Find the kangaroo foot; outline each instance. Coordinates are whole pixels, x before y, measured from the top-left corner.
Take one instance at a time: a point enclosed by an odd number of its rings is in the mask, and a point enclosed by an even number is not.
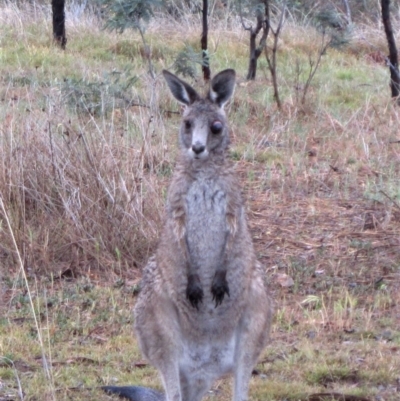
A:
[[[204,293],[201,284],[199,277],[197,274],[190,274],[188,277],[188,282],[186,291],[186,295],[192,306],[198,309],[198,305],[202,302]]]
[[[226,277],[226,271],[219,271],[215,274],[211,288],[211,291],[213,295],[213,301],[215,301],[215,307],[219,306],[222,302],[226,293],[229,297],[230,296],[228,283],[227,284]]]

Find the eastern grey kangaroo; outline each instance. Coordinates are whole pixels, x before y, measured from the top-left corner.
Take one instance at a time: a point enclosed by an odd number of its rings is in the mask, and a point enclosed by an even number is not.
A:
[[[229,131],[223,105],[231,98],[235,84],[235,70],[227,69],[214,76],[206,97],[200,96],[191,86],[167,71],[162,72],[174,97],[185,106],[179,134],[180,156],[168,193],[166,221],[155,256],[150,259],[144,270],[141,290],[135,308],[135,327],[142,353],[159,370],[166,395],[141,387],[118,387],[108,386],[103,389],[136,401],[200,401],[215,380],[227,374],[234,375],[233,401],[247,401],[251,373],[268,338],[271,323],[272,309],[260,266],[257,261],[247,223],[237,174],[228,158]]]

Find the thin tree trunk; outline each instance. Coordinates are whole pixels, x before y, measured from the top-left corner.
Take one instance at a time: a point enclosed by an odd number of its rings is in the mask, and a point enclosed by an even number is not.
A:
[[[276,55],[278,46],[278,42],[281,31],[283,26],[284,16],[286,9],[286,0],[282,7],[281,15],[276,30],[272,29],[270,24],[269,11],[268,7],[268,14],[267,23],[268,29],[270,29],[274,37],[272,49],[272,58],[270,52],[267,45],[265,48],[265,53],[267,62],[271,75],[273,85],[274,93],[274,98],[276,102],[278,108],[281,109],[281,102],[279,94],[279,89],[277,77],[277,60]]]
[[[346,10],[347,23],[350,24],[352,23],[351,11],[348,0],[343,0],[344,5]]]
[[[256,31],[251,28],[250,35],[250,39],[249,54],[250,52],[249,60],[249,64],[248,71],[246,79],[249,80],[254,80],[256,76],[257,65],[256,48],[256,38],[257,34]]]
[[[52,4],[53,26],[53,35],[54,39],[59,46],[63,49],[65,49],[67,41],[66,37],[65,26],[65,14],[64,10],[65,6],[65,0],[52,0]]]
[[[397,98],[397,102],[400,106],[400,100],[399,96],[400,92],[400,76],[398,62],[398,53],[392,27],[390,16],[390,0],[381,0],[382,14],[382,18],[384,27],[389,49],[389,65],[391,81],[390,84],[391,88],[391,92],[392,98]]]
[[[203,29],[201,38],[202,58],[203,63],[202,66],[203,77],[205,82],[209,82],[211,74],[210,70],[208,48],[208,0],[203,0],[202,21],[202,27]]]
[[[256,78],[257,66],[257,62],[262,50],[256,46],[256,42],[257,36],[263,27],[263,23],[265,25],[265,21],[263,21],[261,14],[257,14],[257,24],[255,30],[250,26],[250,35],[249,58],[249,65],[248,69],[247,80],[253,80]],[[264,27],[264,35],[265,33],[265,26]],[[265,47],[265,42],[264,45]]]
[[[257,20],[257,24],[254,30],[252,26],[246,27],[242,18],[242,25],[244,29],[250,31],[249,56],[249,62],[248,71],[246,79],[249,80],[254,80],[256,77],[258,59],[265,47],[269,31],[269,23],[267,22],[269,19],[269,13],[268,0],[263,0],[264,8],[264,19],[262,14],[259,11],[256,16]],[[258,35],[261,30],[263,31],[262,37],[260,39],[258,47],[256,41]]]

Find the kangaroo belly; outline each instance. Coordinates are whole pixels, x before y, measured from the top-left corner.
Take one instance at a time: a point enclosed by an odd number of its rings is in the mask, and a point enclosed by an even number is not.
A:
[[[212,181],[204,180],[198,180],[193,183],[186,196],[187,216],[187,243],[192,261],[199,267],[215,267],[221,260],[227,236],[226,210],[227,206],[227,199],[225,193],[218,184]]]
[[[220,377],[233,371],[235,360],[235,336],[233,335],[219,342],[211,341],[194,342],[186,341],[184,345],[180,360],[180,370],[185,374],[192,376],[202,376],[212,381],[217,379]]]

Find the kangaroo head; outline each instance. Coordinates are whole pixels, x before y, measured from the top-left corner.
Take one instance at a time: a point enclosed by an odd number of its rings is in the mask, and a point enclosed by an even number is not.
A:
[[[220,154],[225,151],[229,143],[229,135],[226,117],[224,110],[224,106],[232,96],[235,84],[235,71],[232,69],[228,69],[219,73],[212,79],[208,93],[205,97],[200,96],[191,86],[166,70],[162,71],[164,76],[173,96],[181,103],[185,106],[180,132],[180,143],[183,149],[191,159],[195,159],[206,160],[212,154]]]

